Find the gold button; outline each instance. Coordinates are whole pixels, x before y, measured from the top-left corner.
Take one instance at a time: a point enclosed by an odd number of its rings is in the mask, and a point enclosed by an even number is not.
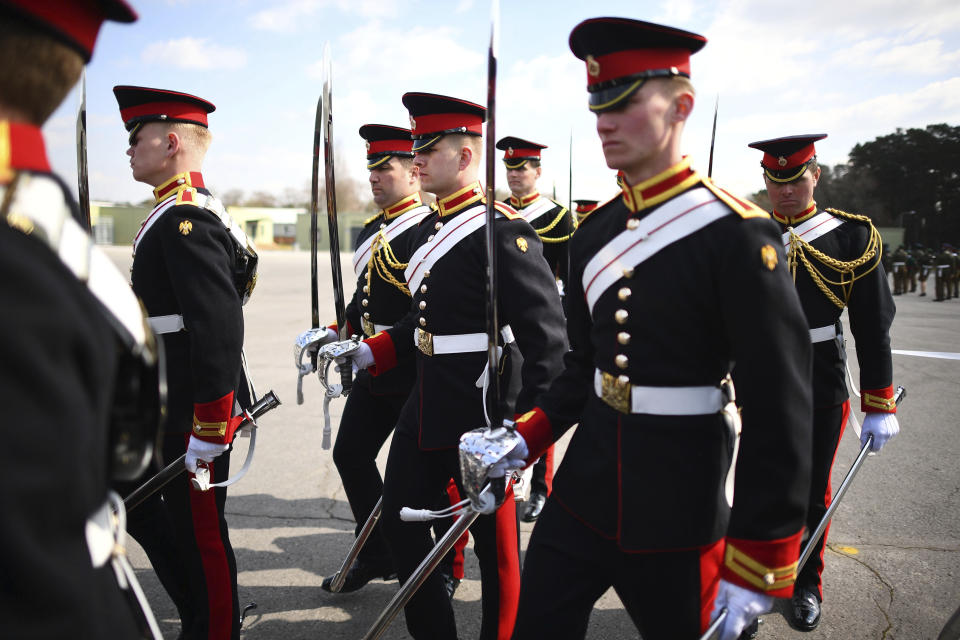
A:
[[[618,299],[622,301],[626,301],[631,296],[632,292],[629,288],[625,287],[619,289],[618,294]]]
[[[426,324],[426,319],[420,316],[419,321],[420,326],[425,326]]]
[[[380,229],[384,229],[386,226],[386,224],[385,223],[381,223],[379,226]]]
[[[364,311],[363,316],[365,319],[369,319],[370,318],[370,314],[369,312],[365,312]]]
[[[620,375],[617,379],[618,384],[622,386],[626,386],[630,384],[630,380],[629,376],[625,375]]]
[[[419,303],[419,307],[421,310],[425,309],[427,305],[426,301],[420,301]]]
[[[369,285],[364,285],[362,289],[363,293],[368,294],[369,294]]]
[[[634,273],[634,269],[632,268],[627,268],[623,270],[623,277],[629,279],[633,277]]]
[[[441,222],[437,222],[435,225],[435,230],[439,230],[443,227],[443,223]]]
[[[626,369],[629,363],[628,357],[623,354],[618,354],[615,358],[615,363],[618,368],[622,369]]]
[[[626,226],[628,230],[634,230],[639,226],[640,222],[635,218],[630,218],[627,222]]]
[[[423,284],[422,286],[421,284],[420,291],[422,293],[426,293],[428,288],[427,289],[427,285]]]
[[[364,298],[361,302],[362,306],[366,307],[367,305],[368,307],[369,303],[368,299]]]
[[[425,278],[430,277],[430,272],[429,270],[425,270],[423,276]]]
[[[629,315],[627,311],[628,310],[620,309],[615,312],[614,317],[616,322],[621,325],[626,323],[628,319]]]
[[[626,332],[619,332],[617,335],[617,340],[619,344],[624,345],[628,345],[631,339],[631,335]]]
[[[428,242],[432,242],[435,236],[432,234],[428,236],[427,241]]]
[[[768,572],[763,575],[763,581],[767,586],[773,585],[775,581],[775,577],[772,572]]]

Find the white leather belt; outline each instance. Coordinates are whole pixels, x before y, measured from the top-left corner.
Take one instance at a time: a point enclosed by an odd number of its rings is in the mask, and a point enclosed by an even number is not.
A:
[[[837,337],[836,326],[834,325],[822,326],[824,327],[813,328],[809,330],[811,343],[815,343],[824,342],[835,339]]]
[[[486,351],[488,344],[488,338],[487,333],[455,334],[449,335],[434,335],[417,327],[414,333],[414,344],[426,355],[437,355]],[[500,333],[505,344],[512,343],[515,339],[510,325],[506,325],[501,328]]]
[[[663,415],[701,415],[717,413],[723,408],[726,402],[722,391],[718,386],[664,387],[640,386],[621,381],[619,377],[596,369],[594,377],[594,388],[596,395],[613,408],[623,413]]]
[[[159,316],[148,317],[148,321],[155,334],[166,334],[179,332],[185,328],[183,316],[178,314]]]
[[[950,268],[951,265],[936,265],[937,272],[941,272]]]

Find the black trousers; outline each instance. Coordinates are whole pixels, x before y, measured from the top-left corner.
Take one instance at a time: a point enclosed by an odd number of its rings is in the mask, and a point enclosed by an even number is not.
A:
[[[848,399],[842,404],[814,410],[813,451],[810,493],[806,526],[809,534],[813,532],[825,514],[832,500],[831,474],[838,446],[844,430],[850,408],[850,403]],[[829,524],[821,539],[814,547],[810,557],[798,576],[796,585],[811,589],[816,589],[822,601],[823,597],[821,578],[824,566],[823,553],[829,529]]]
[[[519,607],[513,640],[562,639],[583,639],[586,635],[590,615],[596,602],[610,587],[614,588],[644,640],[695,640],[708,626],[719,580],[719,570],[722,562],[723,540],[700,549],[639,553],[627,553],[620,550],[616,541],[603,537],[569,512],[552,497],[547,501],[533,531],[524,561]]]
[[[339,474],[356,523],[355,535],[357,536],[383,492],[383,483],[376,461],[377,455],[396,424],[401,409],[407,398],[407,394],[374,395],[363,384],[355,384],[346,401],[333,450],[333,459]],[[365,562],[382,562],[388,559],[389,555],[382,533],[382,526],[378,523],[360,553],[359,558]]]
[[[397,430],[392,441],[386,471],[383,500],[383,530],[401,582],[405,582],[433,547],[428,523],[400,521],[399,514],[402,507],[434,509],[437,493],[445,487],[451,477],[455,478],[461,495],[466,495],[462,488],[457,448],[428,451],[420,450],[415,439]],[[519,586],[519,544],[517,516],[514,500],[507,498],[495,514],[478,517],[470,529],[480,567],[482,588],[482,615],[480,639],[487,640],[508,638],[514,622]],[[414,638],[428,640],[457,639],[457,633],[453,610],[439,575],[435,571],[423,584],[405,608],[407,629]]]
[[[531,477],[531,494],[535,492],[548,496],[552,490],[552,486],[554,473],[554,453],[555,445],[551,445],[533,466]]]
[[[230,541],[224,511],[227,488],[217,488],[201,493],[190,486],[191,474],[182,473],[159,492],[128,513],[127,530],[144,549],[160,581],[178,609],[184,640],[238,640],[240,628],[236,561]],[[190,434],[174,433],[164,436],[163,457],[166,465],[185,453]],[[210,466],[212,482],[221,482],[229,477],[230,450],[216,458]]]

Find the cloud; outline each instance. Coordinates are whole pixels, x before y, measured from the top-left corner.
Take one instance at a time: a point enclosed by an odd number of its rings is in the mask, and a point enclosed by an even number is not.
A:
[[[942,73],[944,69],[954,67],[960,59],[960,50],[945,52],[943,42],[938,39],[926,40],[897,46],[893,41],[881,38],[875,38],[858,42],[850,47],[836,51],[831,57],[834,64],[843,64],[854,69],[859,68],[866,72],[885,74],[901,72],[908,69],[911,73],[922,75],[933,75]]]
[[[245,67],[247,62],[246,53],[240,49],[211,43],[208,38],[185,37],[178,39],[152,43],[145,48],[141,56],[142,61],[149,64],[160,64],[194,70],[235,70]]]
[[[303,18],[311,15],[319,9],[322,3],[318,0],[296,0],[283,3],[255,12],[248,20],[248,24],[255,29],[277,32],[287,32],[294,31],[298,26]]]

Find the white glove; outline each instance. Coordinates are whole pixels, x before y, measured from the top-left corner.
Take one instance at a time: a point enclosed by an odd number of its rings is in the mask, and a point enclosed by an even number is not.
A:
[[[516,445],[501,459],[492,465],[487,474],[488,478],[500,478],[505,476],[507,472],[524,468],[528,465],[526,460],[529,455],[528,447],[522,436],[518,432],[517,435],[519,439]]]
[[[311,329],[304,332],[298,337],[298,342],[302,342],[306,343],[304,350],[305,355],[310,356],[311,358],[315,356],[321,346],[337,340],[339,338],[338,333],[327,327],[321,327],[319,328]]]
[[[861,443],[861,447],[865,444],[869,435],[874,435],[871,451],[876,452],[880,451],[887,441],[891,439],[899,433],[899,423],[895,414],[878,412],[869,412],[864,418],[860,437]]]
[[[736,640],[744,628],[761,614],[771,610],[774,600],[772,596],[738,586],[720,578],[718,592],[711,617],[711,621],[715,620],[723,608],[727,608],[727,614],[723,623],[714,637],[718,640]]]
[[[187,470],[191,473],[196,473],[198,460],[209,463],[222,453],[229,449],[230,445],[210,442],[199,439],[191,435],[186,453],[185,464]]]
[[[359,370],[366,369],[375,364],[374,356],[370,347],[364,342],[360,342],[357,350],[347,356],[336,359],[337,366],[336,371],[340,372],[340,366],[344,365],[348,359],[351,363],[354,374],[356,374]]]

